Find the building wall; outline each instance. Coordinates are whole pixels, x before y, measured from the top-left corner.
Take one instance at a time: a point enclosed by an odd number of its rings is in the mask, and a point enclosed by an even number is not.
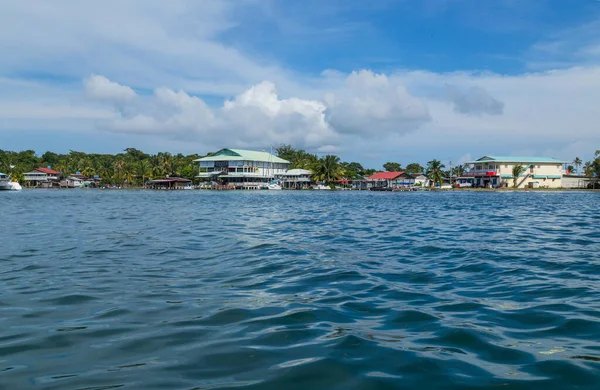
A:
[[[512,176],[509,178],[502,178],[498,181],[500,186],[513,187],[512,171],[515,165],[521,165],[527,168],[517,181],[519,188],[529,188],[531,183],[536,183],[541,188],[558,188],[562,187],[562,181],[563,171],[562,164],[552,163],[515,163],[496,162],[488,163],[474,164],[472,169],[486,171],[494,171],[500,176]],[[555,178],[534,178],[534,176],[552,176]]]
[[[587,188],[587,186],[590,182],[590,179],[584,176],[574,175],[564,175],[562,179],[562,187],[567,188]]]
[[[44,173],[38,172],[29,172],[24,174],[24,180],[27,181],[47,181],[48,179],[48,175]]]
[[[200,161],[200,172],[212,171],[221,169],[225,170],[229,173],[243,174],[245,173],[250,174],[249,177],[254,177],[259,178],[263,177],[272,178],[276,175],[285,173],[289,168],[290,164],[253,161]]]

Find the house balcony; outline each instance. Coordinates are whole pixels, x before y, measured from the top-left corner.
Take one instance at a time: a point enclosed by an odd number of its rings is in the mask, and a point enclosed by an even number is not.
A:
[[[471,170],[467,172],[460,176],[462,177],[466,177],[485,176],[499,176],[500,174],[498,170],[491,170],[487,169],[485,170]]]

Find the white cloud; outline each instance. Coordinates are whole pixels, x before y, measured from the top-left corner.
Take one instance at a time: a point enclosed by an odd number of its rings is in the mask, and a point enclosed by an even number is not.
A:
[[[83,81],[85,93],[89,98],[99,100],[110,101],[120,103],[130,101],[136,97],[136,93],[129,87],[118,84],[107,79],[106,77],[98,75],[93,75]]]
[[[416,129],[423,123],[430,120],[427,105],[421,100],[411,95],[402,83],[390,78],[383,74],[376,74],[370,71],[363,70],[358,72],[353,72],[347,77],[343,86],[338,91],[326,93],[324,99],[328,107],[327,112],[327,120],[341,133],[360,134],[367,136],[395,133],[402,134]]]
[[[273,83],[263,82],[238,95],[232,100],[225,101],[222,107],[211,108],[199,97],[191,96],[183,91],[176,92],[167,88],[157,88],[145,104],[126,105],[124,110],[115,111],[113,119],[103,124],[104,128],[115,132],[151,134],[167,137],[184,138],[196,143],[202,143],[212,148],[218,147],[226,143],[231,146],[261,147],[289,143],[299,146],[317,149],[334,142],[337,136],[325,119],[324,112],[326,108],[321,102],[295,98],[287,99],[280,99]]]
[[[446,85],[446,96],[454,104],[454,109],[457,113],[478,115],[480,114],[501,115],[504,109],[504,103],[491,96],[484,88],[476,86],[472,86],[468,88],[463,88],[453,85]]]

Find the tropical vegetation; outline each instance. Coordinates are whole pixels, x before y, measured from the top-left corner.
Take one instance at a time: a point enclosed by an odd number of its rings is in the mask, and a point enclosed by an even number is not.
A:
[[[443,170],[445,167],[445,165],[441,163],[441,161],[435,159],[427,162],[426,174],[429,180],[431,186],[436,185],[441,185],[445,175],[445,173]]]
[[[164,152],[149,154],[134,148],[127,148],[123,152],[115,154],[92,154],[76,151],[71,151],[65,155],[48,151],[39,156],[32,149],[19,152],[0,150],[0,172],[11,173],[17,180],[22,181],[24,173],[36,168],[49,166],[58,171],[69,174],[78,172],[89,177],[99,176],[104,184],[124,186],[142,186],[147,180],[169,176],[183,177],[197,182],[198,164],[193,161],[204,156],[196,154],[187,155]],[[334,155],[325,155],[320,157],[315,154],[285,144],[275,149],[276,155],[291,162],[291,168],[300,168],[312,171],[316,180],[324,183],[331,184],[342,179],[354,180],[364,178],[374,174],[378,170],[364,167],[361,163],[341,161],[339,157]],[[382,167],[387,171],[405,171],[411,173],[425,173],[432,185],[441,185],[445,178],[460,177],[468,171],[467,165],[458,165],[447,170],[440,160],[433,159],[424,167],[414,161],[403,168],[401,162],[386,162]],[[593,160],[584,162],[577,156],[568,167],[568,171],[582,173],[589,178],[600,177],[600,150],[596,150]],[[524,166],[515,166],[512,173],[514,186],[524,170]]]
[[[519,164],[520,165],[517,165],[513,166],[512,171],[513,183],[513,187],[517,188],[518,184],[518,179],[525,170],[525,168],[524,166]]]
[[[24,173],[38,167],[50,167],[57,171],[70,174],[77,173],[90,177],[99,176],[104,184],[126,186],[142,186],[146,180],[168,176],[183,177],[192,180],[197,180],[198,164],[192,161],[203,156],[195,154],[187,155],[162,152],[152,155],[134,148],[128,148],[122,153],[114,154],[88,154],[83,152],[71,151],[67,154],[59,154],[49,151],[38,157],[33,149],[17,152],[0,150],[0,172],[12,172],[17,180],[22,181]]]

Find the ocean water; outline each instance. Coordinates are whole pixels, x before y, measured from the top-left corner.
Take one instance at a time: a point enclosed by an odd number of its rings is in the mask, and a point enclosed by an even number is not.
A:
[[[243,191],[223,192],[187,191],[169,192],[87,190],[25,190],[19,193],[0,192],[0,389],[364,389],[600,389],[600,193],[566,192],[469,192],[413,193]]]

